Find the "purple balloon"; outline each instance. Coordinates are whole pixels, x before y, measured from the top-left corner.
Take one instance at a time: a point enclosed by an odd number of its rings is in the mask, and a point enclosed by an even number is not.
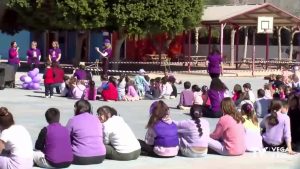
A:
[[[20,78],[20,79],[23,83],[25,81],[25,77],[27,77],[27,75],[22,75]]]
[[[34,83],[39,83],[42,79],[42,77],[38,75],[36,76],[32,79],[33,84]]]
[[[24,79],[24,82],[28,84],[32,82],[32,78],[28,76],[27,75]]]
[[[40,84],[38,83],[30,83],[30,85],[29,89],[33,90],[37,90],[40,89]]]
[[[25,83],[23,83],[22,86],[23,89],[28,89],[29,84]]]
[[[29,71],[28,74],[28,76],[32,78],[33,79],[38,73],[33,71]]]
[[[38,68],[34,68],[33,71],[38,74],[39,73],[39,69]]]

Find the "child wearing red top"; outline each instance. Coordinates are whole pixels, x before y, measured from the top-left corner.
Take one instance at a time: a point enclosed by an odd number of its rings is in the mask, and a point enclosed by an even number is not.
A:
[[[117,101],[118,99],[118,93],[116,85],[116,80],[115,78],[111,76],[108,81],[106,85],[105,85],[101,94],[104,101],[108,101],[110,100]]]
[[[53,88],[57,89],[56,90],[56,93],[59,94],[60,94],[63,88],[64,82],[64,74],[65,76],[64,70],[60,67],[58,62],[52,62],[52,69],[55,76],[54,77],[54,81]]]
[[[54,76],[53,69],[51,68],[51,64],[52,63],[48,62],[47,61],[46,66],[45,72],[43,78],[44,78],[45,94],[45,98],[51,98],[53,96],[53,92]],[[50,92],[50,97],[49,95]]]

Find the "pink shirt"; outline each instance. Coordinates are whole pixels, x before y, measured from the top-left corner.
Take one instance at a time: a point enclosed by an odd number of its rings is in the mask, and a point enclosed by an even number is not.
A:
[[[138,97],[138,93],[137,92],[133,86],[128,86],[128,88],[127,95],[133,97]]]
[[[238,123],[230,116],[228,115],[223,115],[219,120],[216,126],[216,127],[215,131],[211,134],[210,133],[210,137],[216,140],[223,140],[225,147],[229,154],[230,155],[240,155],[244,153],[246,149],[245,140],[245,133],[244,128],[242,122]]]

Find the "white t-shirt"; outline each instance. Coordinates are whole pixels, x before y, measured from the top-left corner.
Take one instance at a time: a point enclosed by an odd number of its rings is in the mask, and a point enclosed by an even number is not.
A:
[[[110,144],[115,148],[117,152],[122,153],[129,153],[137,150],[141,148],[139,143],[134,134],[130,128],[125,122],[122,117],[116,116],[112,116],[112,117],[107,120],[107,121],[103,123],[104,129],[104,143],[106,144]]]
[[[194,92],[194,100],[193,104],[200,105],[204,104],[203,103],[202,94],[201,90],[200,92]]]
[[[250,101],[253,103],[256,101],[256,98],[252,90],[249,90],[248,92]]]
[[[29,159],[33,159],[33,149],[31,137],[29,133],[23,126],[19,125],[13,125],[10,127],[2,131],[0,139],[5,143],[5,150],[10,151],[11,155],[14,156]]]

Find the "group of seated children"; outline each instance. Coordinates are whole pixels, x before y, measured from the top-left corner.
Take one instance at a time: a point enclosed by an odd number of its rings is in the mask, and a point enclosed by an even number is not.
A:
[[[113,76],[101,75],[101,83],[98,89],[95,85],[95,82],[88,78],[82,78],[84,77],[88,77],[87,75],[83,75],[83,68],[79,68],[81,69],[76,70],[73,76],[69,79],[66,75],[63,80],[64,82],[64,89],[62,89],[61,95],[64,96],[75,99],[79,99],[94,100],[101,99],[105,101],[135,101],[140,100],[146,98],[151,100],[164,99],[173,99],[177,97],[177,89],[175,85],[176,80],[173,75],[169,76],[161,77],[163,78],[158,77],[154,79],[150,79],[149,76],[145,75],[145,72],[142,68],[139,72],[132,80],[127,75],[123,74],[117,79]],[[46,84],[47,78],[45,78],[45,86]]]
[[[118,116],[117,112],[114,108],[107,106],[99,107],[97,111],[97,116],[93,115],[91,110],[91,106],[89,102],[85,100],[78,100],[74,106],[74,117],[70,118],[66,126],[59,124],[60,116],[60,111],[55,108],[51,108],[46,111],[45,115],[48,125],[41,130],[33,150],[30,134],[23,126],[15,124],[12,114],[4,107],[0,107],[0,124],[2,132],[0,139],[1,152],[0,159],[0,168],[25,169],[31,169],[33,164],[43,168],[64,168],[68,167],[72,164],[81,165],[98,164],[102,163],[105,158],[115,160],[125,161],[137,159],[141,153],[140,145],[132,131],[122,117]]]

